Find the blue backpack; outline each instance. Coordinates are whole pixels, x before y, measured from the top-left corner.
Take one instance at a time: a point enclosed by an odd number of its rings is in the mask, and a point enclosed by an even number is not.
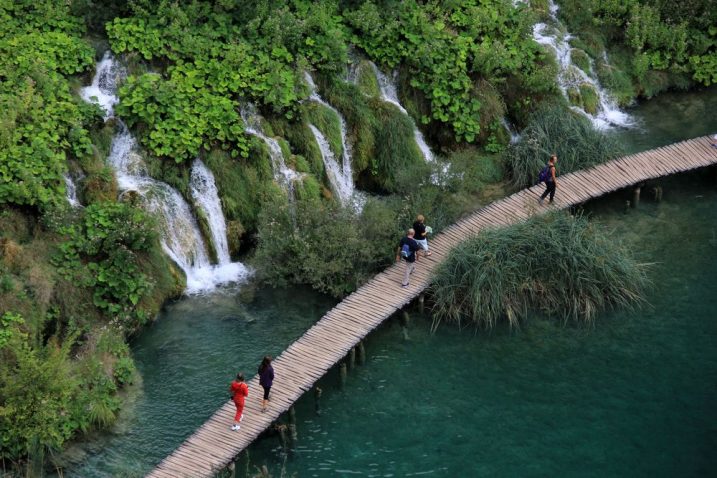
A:
[[[538,183],[543,182],[547,182],[552,179],[551,169],[551,165],[547,164],[540,172],[538,176]]]
[[[400,252],[401,257],[406,258],[408,258],[411,254],[411,252],[409,244],[403,244],[402,248]]]

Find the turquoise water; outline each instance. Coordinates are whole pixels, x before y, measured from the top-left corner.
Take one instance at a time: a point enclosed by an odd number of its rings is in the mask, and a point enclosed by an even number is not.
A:
[[[385,325],[367,341],[368,364],[351,372],[345,389],[338,391],[336,371],[324,380],[323,416],[314,416],[312,397],[304,397],[297,410],[299,437],[297,452],[286,460],[286,470],[302,476],[414,476],[428,474],[435,476],[697,476],[715,474],[717,437],[717,306],[717,197],[714,178],[705,185],[699,178],[664,182],[667,198],[660,206],[644,202],[639,210],[624,216],[619,196],[592,206],[594,219],[615,229],[614,237],[639,249],[642,260],[655,262],[652,273],[654,288],[649,295],[650,306],[636,313],[610,313],[599,318],[593,327],[567,327],[540,319],[527,322],[520,331],[498,330],[489,335],[445,326],[431,336],[429,318],[415,312],[407,341],[397,321]],[[284,457],[276,439],[257,443],[249,454],[254,465],[266,464],[278,475]]]
[[[286,456],[275,437],[264,438],[249,449],[250,469],[265,463],[278,478],[283,467],[298,476],[519,476],[714,475],[717,438],[717,313],[717,177],[702,174],[663,181],[664,201],[658,205],[650,201],[648,186],[639,209],[625,214],[623,192],[589,205],[591,215],[614,230],[615,239],[635,246],[644,262],[654,262],[649,307],[635,313],[607,313],[592,327],[564,327],[549,321],[531,320],[518,331],[498,330],[486,335],[443,327],[433,336],[429,331],[429,318],[412,309],[407,341],[397,320],[389,321],[367,339],[367,364],[350,371],[346,387],[339,389],[336,369],[323,378],[322,416],[315,415],[313,397],[305,397],[297,404],[298,441],[295,452]],[[167,305],[157,321],[131,344],[144,383],[113,434],[97,437],[87,455],[64,475],[88,477],[141,476],[178,445],[226,399],[226,385],[238,368],[252,373],[264,353],[277,354],[334,304],[332,300],[303,289],[253,291],[248,288],[240,293],[185,299]],[[687,95],[664,95],[633,110],[643,130],[616,131],[631,152],[717,131],[717,88]]]

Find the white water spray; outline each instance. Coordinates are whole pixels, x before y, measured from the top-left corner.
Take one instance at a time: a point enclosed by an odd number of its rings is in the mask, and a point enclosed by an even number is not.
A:
[[[180,194],[167,184],[152,178],[148,175],[146,164],[138,151],[136,140],[124,123],[118,120],[118,130],[113,140],[107,161],[114,168],[121,195],[136,193],[141,197],[144,207],[157,217],[161,231],[161,245],[166,254],[185,272],[187,279],[187,292],[192,293],[208,291],[223,283],[243,281],[251,272],[241,263],[221,263],[217,266],[211,265],[203,239],[196,220],[188,204]],[[118,67],[111,56],[106,53],[104,58],[97,66],[97,71],[92,85],[81,92],[83,97],[100,104],[106,114],[106,118],[113,118],[113,107],[118,101],[116,94]],[[96,95],[97,90],[101,93],[102,97]]]
[[[592,114],[576,106],[570,108],[588,117],[596,128],[603,129],[613,126],[631,126],[634,122],[629,115],[619,109],[615,100],[602,88],[597,79],[592,76],[592,68],[587,72],[578,67],[572,60],[571,54],[572,49],[568,41],[572,38],[570,34],[562,31],[563,26],[557,18],[558,6],[553,0],[549,0],[550,24],[538,23],[533,27],[533,38],[540,44],[548,46],[555,51],[559,68],[558,85],[565,98],[570,102],[569,91],[579,91],[580,86],[592,88],[596,93],[598,100],[597,111]]]

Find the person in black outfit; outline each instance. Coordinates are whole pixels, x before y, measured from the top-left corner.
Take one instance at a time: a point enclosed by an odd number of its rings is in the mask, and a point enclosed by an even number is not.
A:
[[[539,203],[542,204],[544,199],[549,195],[549,202],[553,204],[553,201],[557,185],[556,172],[555,164],[557,160],[557,157],[554,153],[550,158],[548,164],[549,169],[550,167],[550,173],[547,180],[545,181],[546,185],[546,189],[539,199]]]
[[[262,412],[266,411],[269,400],[269,394],[273,383],[274,375],[274,371],[271,365],[272,360],[271,356],[265,356],[260,365],[258,371],[260,378],[260,384],[264,391],[262,402]]]
[[[398,263],[402,258],[406,261],[406,266],[402,283],[402,287],[407,288],[409,285],[409,279],[410,275],[415,269],[415,262],[417,262],[418,258],[417,252],[420,248],[419,244],[414,240],[415,230],[411,228],[407,231],[407,235],[401,239],[397,249],[396,260]],[[407,253],[404,257],[402,253],[404,246]]]
[[[428,244],[427,239],[427,229],[425,225],[425,217],[419,214],[416,219],[413,225],[413,228],[415,232],[414,240],[416,241],[423,250],[426,257],[431,255]]]

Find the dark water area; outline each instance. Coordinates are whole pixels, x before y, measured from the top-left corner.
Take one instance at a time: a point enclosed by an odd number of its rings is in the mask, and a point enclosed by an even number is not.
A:
[[[658,205],[650,197],[651,184],[645,187],[640,208],[623,212],[628,191],[588,204],[587,212],[619,241],[635,249],[640,260],[651,264],[649,306],[634,312],[607,312],[591,327],[568,326],[535,317],[518,330],[497,330],[489,334],[445,326],[430,334],[430,317],[413,308],[407,332],[392,318],[366,340],[367,363],[349,371],[347,384],[340,389],[336,369],[322,379],[322,415],[315,415],[313,396],[304,396],[296,405],[298,440],[294,452],[286,454],[275,437],[259,440],[240,461],[239,477],[265,464],[275,476],[323,477],[374,476],[701,476],[717,474],[717,258],[717,180],[713,170],[661,180],[665,198]],[[304,289],[247,291],[190,298],[167,305],[158,320],[133,342],[132,349],[144,382],[114,433],[97,438],[87,456],[64,475],[88,477],[141,476],[177,446],[225,400],[227,383],[239,367],[251,373],[264,353],[277,355],[334,304],[332,300]],[[717,88],[689,94],[666,94],[630,109],[640,128],[615,132],[630,153],[717,131]]]

